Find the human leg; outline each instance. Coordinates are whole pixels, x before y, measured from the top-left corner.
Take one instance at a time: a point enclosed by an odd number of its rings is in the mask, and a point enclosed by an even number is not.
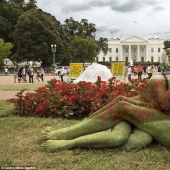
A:
[[[43,130],[43,134],[46,139],[55,139],[59,140],[64,139],[73,139],[80,136],[89,134],[101,131],[106,130],[113,127],[115,125],[123,119],[119,116],[117,116],[117,112],[119,111],[119,108],[113,108],[121,101],[126,101],[133,104],[143,106],[149,106],[149,104],[147,103],[142,102],[135,99],[132,99],[121,96],[119,96],[108,104],[96,112],[88,118],[73,126],[57,130],[53,130],[52,128],[48,127],[47,127]]]
[[[128,122],[124,121],[122,121],[116,125],[115,126],[112,130],[109,130],[95,133],[79,137],[72,140],[49,140],[45,142],[42,146],[42,147],[44,151],[53,152],[57,151],[62,150],[68,149],[76,147],[80,147],[99,148],[105,148],[114,147],[122,145],[127,142],[128,139],[131,133],[131,126]]]
[[[133,127],[132,130],[132,132],[129,137],[126,143],[122,146],[120,147],[123,149],[128,149],[126,150],[135,149],[139,149],[149,146],[153,140],[152,136],[145,132],[138,129],[139,128]]]

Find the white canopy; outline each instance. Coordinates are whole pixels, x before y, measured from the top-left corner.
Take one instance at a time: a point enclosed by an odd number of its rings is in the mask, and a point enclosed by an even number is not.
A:
[[[112,76],[113,78],[113,76],[110,69],[109,70],[106,66],[99,64],[94,64],[89,66],[88,66],[82,74],[75,80],[73,81],[76,82],[82,81],[91,82],[96,82],[97,80],[97,76],[100,76],[102,81],[108,81]]]

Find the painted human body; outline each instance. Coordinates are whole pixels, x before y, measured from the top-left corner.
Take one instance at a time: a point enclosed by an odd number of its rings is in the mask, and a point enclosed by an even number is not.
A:
[[[47,140],[42,146],[43,150],[51,152],[78,147],[101,148],[120,147],[126,149],[132,149],[146,147],[151,143],[153,139],[159,143],[164,146],[170,147],[170,117],[168,113],[170,109],[170,75],[167,71],[165,74],[159,73],[154,74],[148,83],[145,89],[140,95],[132,98],[128,98],[121,96],[119,96],[107,105],[96,112],[88,118],[73,126],[57,130],[54,130],[48,127],[43,130],[43,134]]]

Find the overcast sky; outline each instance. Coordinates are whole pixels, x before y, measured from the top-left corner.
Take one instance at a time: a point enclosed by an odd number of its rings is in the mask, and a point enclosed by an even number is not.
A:
[[[63,25],[65,20],[71,17],[75,20],[80,22],[82,18],[83,19],[87,19],[89,23],[92,23],[96,25],[97,30],[96,34],[96,38],[100,37],[104,37],[110,39],[113,32],[118,36],[124,35],[123,36],[127,37],[135,35],[140,37],[144,37],[146,35],[154,36],[155,35],[161,38],[166,39],[170,39],[170,0],[37,0],[37,7],[41,9],[45,12],[47,12],[54,16]]]

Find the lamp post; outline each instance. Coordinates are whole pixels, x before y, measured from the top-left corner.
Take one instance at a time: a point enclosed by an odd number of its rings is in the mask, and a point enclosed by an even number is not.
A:
[[[56,44],[51,44],[52,51],[53,55],[53,62],[54,72],[55,70],[55,56],[56,48]]]

